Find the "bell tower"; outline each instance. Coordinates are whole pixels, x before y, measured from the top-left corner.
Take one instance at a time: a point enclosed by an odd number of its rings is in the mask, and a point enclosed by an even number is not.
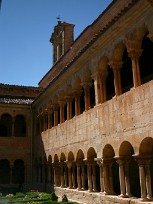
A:
[[[54,27],[54,31],[51,36],[50,41],[52,43],[53,47],[53,64],[55,64],[64,53],[69,49],[72,44],[74,40],[74,24],[69,24],[65,22],[62,22],[59,20],[57,25]]]

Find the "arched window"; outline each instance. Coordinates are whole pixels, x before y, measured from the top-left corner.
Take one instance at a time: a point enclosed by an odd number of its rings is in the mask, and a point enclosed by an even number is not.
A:
[[[17,137],[25,137],[26,135],[26,124],[25,117],[22,115],[18,115],[15,117],[14,130],[14,136]]]
[[[24,161],[20,159],[19,159],[14,162],[14,166],[12,170],[12,179],[14,184],[23,184],[24,182],[25,172]]]
[[[0,184],[9,184],[10,182],[10,165],[8,160],[7,159],[4,159],[0,160]]]
[[[8,114],[4,114],[1,116],[0,127],[0,136],[3,137],[7,137],[12,136],[12,117]]]
[[[153,42],[147,37],[148,33],[144,36],[142,43],[142,54],[140,58],[140,68],[141,80],[142,84],[143,84],[153,79],[153,59],[152,55],[153,51]]]

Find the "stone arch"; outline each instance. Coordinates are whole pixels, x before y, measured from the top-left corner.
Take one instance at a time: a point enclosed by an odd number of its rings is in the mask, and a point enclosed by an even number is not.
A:
[[[26,119],[24,115],[20,114],[18,115],[16,115],[14,125],[14,136],[17,137],[25,137],[26,135]]]
[[[103,149],[103,158],[113,158],[115,155],[114,149],[113,148],[110,144],[106,144],[104,148]]]
[[[82,150],[80,149],[79,149],[76,156],[76,160],[83,160],[84,158],[84,154]]]
[[[22,185],[24,183],[25,175],[25,168],[24,161],[22,159],[18,159],[14,161],[14,165],[12,171],[12,175],[13,183],[16,184]]]
[[[131,156],[135,153],[134,152],[132,145],[127,141],[123,141],[120,146],[119,151],[119,156]]]
[[[140,47],[141,47],[141,43],[143,38],[147,32],[147,29],[145,25],[138,27],[133,30],[129,35],[129,39],[132,41],[133,41],[137,42]]]
[[[122,61],[123,53],[126,46],[125,45],[123,42],[119,42],[114,48],[112,55],[112,60],[119,61],[119,62]]]
[[[52,156],[50,154],[48,157],[48,163],[51,164],[52,162]]]
[[[62,162],[66,161],[66,157],[64,153],[62,152],[60,156],[60,161]]]
[[[5,113],[1,116],[0,127],[0,136],[5,137],[13,136],[12,135],[12,116],[10,114],[6,113]]]
[[[74,159],[74,155],[72,151],[71,150],[68,154],[68,161],[73,161]]]
[[[92,147],[90,147],[87,152],[87,159],[93,159],[97,157],[97,154],[94,148]]]
[[[152,155],[153,153],[153,138],[151,137],[147,137],[143,139],[140,144],[139,151],[139,155]]]
[[[0,184],[9,184],[10,182],[10,162],[6,159],[1,159],[0,162]]]
[[[105,72],[107,72],[108,62],[108,58],[106,56],[102,56],[98,62],[98,63],[97,67],[98,71]]]
[[[75,76],[72,82],[72,86],[73,90],[78,90],[82,89],[81,84],[81,80],[79,76]]]
[[[55,154],[54,157],[54,162],[59,162],[59,158],[57,154]]]

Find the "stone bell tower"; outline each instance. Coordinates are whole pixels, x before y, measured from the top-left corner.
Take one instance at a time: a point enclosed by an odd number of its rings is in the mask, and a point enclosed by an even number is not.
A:
[[[55,64],[64,53],[69,49],[73,42],[74,38],[74,24],[69,24],[65,22],[62,22],[59,20],[57,25],[54,27],[54,31],[51,36],[50,41],[52,43],[53,47],[53,64]]]

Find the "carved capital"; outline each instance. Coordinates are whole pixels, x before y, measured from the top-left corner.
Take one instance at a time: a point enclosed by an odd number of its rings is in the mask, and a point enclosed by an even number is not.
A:
[[[122,66],[123,62],[122,61],[112,60],[109,62],[110,67],[115,70],[119,70]]]

